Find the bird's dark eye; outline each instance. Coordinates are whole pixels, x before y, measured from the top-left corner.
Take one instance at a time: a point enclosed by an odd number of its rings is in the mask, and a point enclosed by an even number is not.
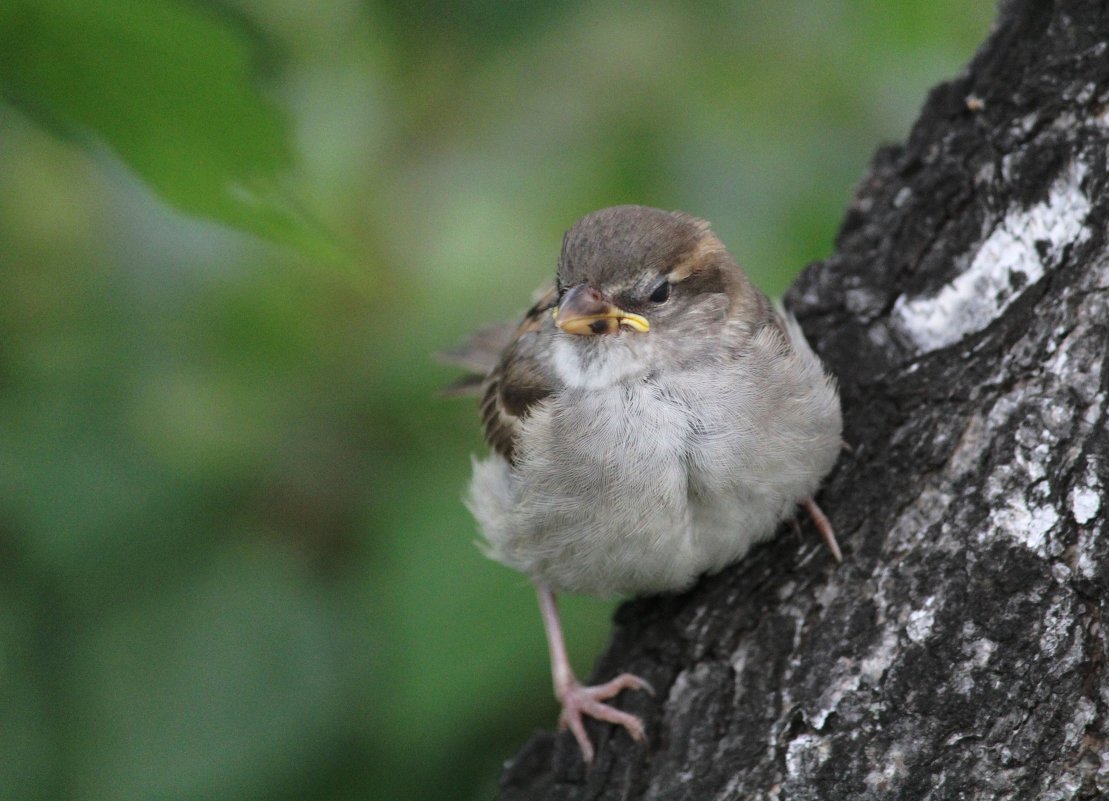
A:
[[[670,282],[664,279],[653,290],[649,297],[649,301],[656,303],[663,303],[669,299],[671,288]]]

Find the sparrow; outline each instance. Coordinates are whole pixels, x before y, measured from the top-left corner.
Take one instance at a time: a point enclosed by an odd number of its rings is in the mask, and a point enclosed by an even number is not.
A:
[[[560,727],[572,730],[586,764],[595,755],[582,716],[621,725],[637,742],[645,740],[642,720],[605,702],[626,689],[652,691],[646,680],[627,672],[597,686],[583,686],[570,668],[556,604],[556,593],[570,592],[612,597],[677,592],[741,559],[754,544],[767,539],[801,506],[807,509],[836,560],[842,559],[832,526],[812,498],[841,449],[841,412],[836,385],[806,342],[797,322],[756,289],[706,222],[683,213],[629,205],[601,209],[577,221],[564,236],[554,286],[541,293],[518,325],[486,327],[446,359],[474,371],[454,388],[479,392],[488,457],[475,461],[466,503],[479,524],[488,556],[527,575],[535,585],[549,648],[555,694],[561,704]]]

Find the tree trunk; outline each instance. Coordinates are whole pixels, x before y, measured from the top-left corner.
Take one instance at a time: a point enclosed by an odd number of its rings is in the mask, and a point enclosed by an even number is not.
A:
[[[524,747],[501,778],[503,801],[554,799],[1057,799],[1109,797],[1109,657],[1102,620],[1109,611],[1108,485],[1109,199],[1109,2],[1016,0],[1003,4],[999,25],[963,75],[933,90],[906,145],[880,150],[844,221],[834,256],[809,268],[787,296],[815,347],[840,380],[849,445],[819,499],[837,527],[846,562],[835,565],[806,519],[801,538],[785,527],[777,539],[683,595],[635,600],[617,611],[614,641],[596,669],[600,680],[628,670],[652,681],[658,696],[625,693],[618,705],[643,716],[650,742],[641,747],[614,726],[588,724],[599,754],[587,772],[570,735],[539,734]]]

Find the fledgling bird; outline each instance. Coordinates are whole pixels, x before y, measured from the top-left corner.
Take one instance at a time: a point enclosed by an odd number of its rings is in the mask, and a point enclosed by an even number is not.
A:
[[[491,557],[530,576],[536,588],[550,650],[555,693],[562,705],[560,724],[573,732],[588,763],[594,752],[582,722],[583,714],[623,726],[636,741],[645,738],[641,720],[604,702],[626,689],[651,689],[643,679],[627,673],[595,687],[582,686],[569,666],[555,602],[556,591],[609,596],[673,592],[688,588],[701,574],[715,572],[741,558],[756,543],[771,537],[781,522],[805,505],[836,559],[841,559],[832,528],[811,497],[835,462],[841,446],[841,410],[835,384],[811,350],[793,317],[780,313],[750,281],[705,222],[682,213],[637,206],[600,209],[578,221],[564,236],[555,286],[541,296],[518,326],[486,329],[448,358],[480,373],[460,384],[480,389],[485,437],[493,453],[476,462],[467,502],[477,520]]]

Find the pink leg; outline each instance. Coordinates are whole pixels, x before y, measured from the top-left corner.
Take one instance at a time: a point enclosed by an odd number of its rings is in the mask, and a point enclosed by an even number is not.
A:
[[[560,728],[569,728],[577,740],[585,763],[591,763],[595,752],[585,730],[582,720],[583,714],[624,727],[636,742],[645,742],[643,723],[639,718],[602,702],[615,696],[625,689],[641,689],[653,694],[653,690],[646,681],[627,672],[604,684],[590,687],[582,686],[574,675],[568,660],[554,593],[546,586],[536,583],[536,589],[549,647],[555,695],[561,703]]]
[[[836,538],[834,528],[826,516],[813,499],[809,498],[801,503],[811,517],[822,538],[837,562],[842,562],[842,554]]]

